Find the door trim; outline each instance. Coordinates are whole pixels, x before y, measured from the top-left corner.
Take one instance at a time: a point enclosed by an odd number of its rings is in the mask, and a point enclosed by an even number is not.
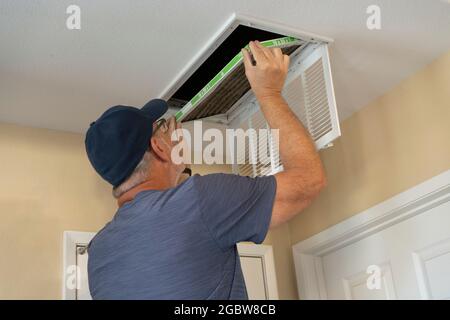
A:
[[[76,283],[78,282],[78,272],[74,273],[73,266],[77,266],[76,256],[77,258],[77,247],[82,246],[87,246],[87,245],[95,235],[97,233],[91,232],[69,231],[64,231],[63,236],[63,255],[62,296],[62,300],[76,300],[76,288],[70,288],[66,284],[73,279],[74,275]]]
[[[63,263],[62,300],[76,300],[76,290],[68,288],[66,284],[70,276],[73,276],[71,272],[68,272],[68,267],[76,265],[76,251],[78,246],[86,246],[96,234],[95,232],[64,231],[63,236]],[[268,245],[259,245],[247,243],[238,243],[237,246],[239,255],[255,257],[261,258],[263,264],[265,280],[266,280],[266,296],[271,300],[279,300],[273,252],[272,246]]]
[[[450,169],[391,198],[353,216],[305,240],[293,245],[293,254],[299,298],[304,299],[327,299],[327,294],[322,262],[323,256],[362,239],[398,223],[427,211],[450,200]]]
[[[237,245],[239,256],[244,256],[257,257],[262,260],[265,280],[266,286],[265,285],[267,300],[279,300],[278,292],[276,275],[275,268],[274,259],[272,246],[268,245],[262,245],[247,243],[238,243]]]

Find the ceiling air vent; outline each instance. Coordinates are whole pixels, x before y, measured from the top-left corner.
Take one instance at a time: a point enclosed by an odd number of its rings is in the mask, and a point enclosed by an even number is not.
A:
[[[236,102],[250,90],[250,86],[246,78],[240,49],[237,49],[239,53],[234,56],[197,94],[190,99],[176,115],[178,120],[185,121],[194,120],[227,113]],[[282,37],[274,39],[260,42],[263,46],[272,47],[280,47],[284,53],[289,55],[306,42],[290,37]],[[171,99],[169,103],[172,107]]]
[[[251,17],[234,15],[225,26],[183,72],[181,76],[168,87],[162,95],[168,102],[178,121],[184,122],[200,119],[220,123],[235,128],[263,128],[267,126],[244,73],[241,50],[251,40],[258,40],[267,47],[280,47],[284,53],[290,55],[291,62],[283,94],[289,105],[308,130],[318,149],[330,146],[333,140],[340,136],[340,132],[327,45],[333,40],[270,22],[257,19]],[[272,174],[283,169],[274,141],[269,135],[264,141],[257,141],[251,137],[245,155],[235,155],[246,163],[235,165],[235,173],[254,176]],[[270,154],[270,162],[264,163],[248,164],[249,157],[257,153],[259,145],[265,147]]]

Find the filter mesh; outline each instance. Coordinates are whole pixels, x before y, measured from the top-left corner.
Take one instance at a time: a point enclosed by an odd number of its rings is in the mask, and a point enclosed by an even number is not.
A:
[[[190,121],[225,113],[248,91],[250,90],[250,85],[245,75],[244,65],[241,63],[219,84],[217,86],[213,93],[209,94],[195,109],[184,118],[182,122]],[[294,45],[282,48],[283,53],[289,55],[295,51],[300,45]]]

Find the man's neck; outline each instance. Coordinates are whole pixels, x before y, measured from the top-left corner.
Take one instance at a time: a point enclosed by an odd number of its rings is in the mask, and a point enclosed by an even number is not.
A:
[[[133,200],[138,193],[142,191],[149,190],[164,190],[172,187],[174,186],[167,181],[149,179],[149,180],[146,181],[134,187],[126,192],[121,196],[118,198],[117,202],[119,207],[120,207],[127,202]]]

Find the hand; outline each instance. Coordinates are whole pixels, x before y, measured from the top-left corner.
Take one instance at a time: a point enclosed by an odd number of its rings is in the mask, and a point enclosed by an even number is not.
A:
[[[283,54],[280,48],[267,48],[263,46],[257,41],[248,43],[257,65],[252,65],[252,60],[249,51],[246,49],[242,49],[243,58],[245,69],[245,73],[255,95],[259,102],[269,99],[277,98],[281,97],[281,92],[283,88],[289,65],[289,56]]]

